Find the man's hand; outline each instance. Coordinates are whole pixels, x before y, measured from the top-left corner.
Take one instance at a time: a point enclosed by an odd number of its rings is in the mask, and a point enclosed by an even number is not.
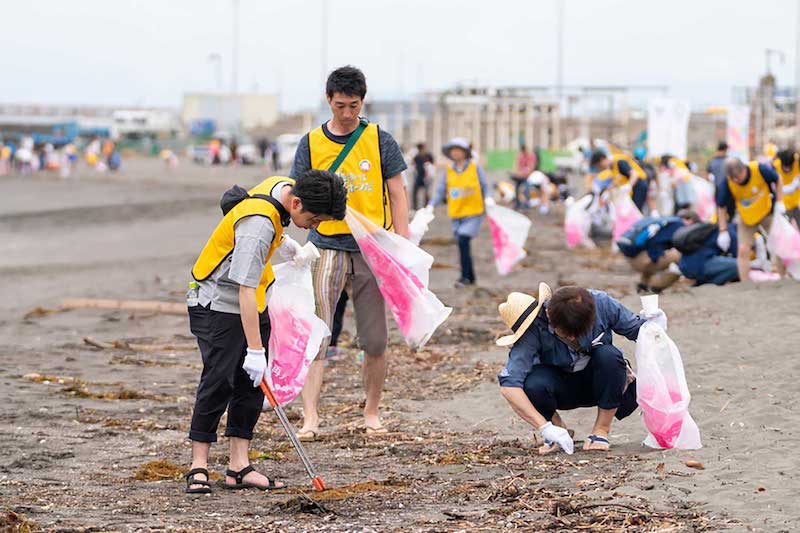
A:
[[[777,215],[782,215],[786,213],[786,209],[784,203],[781,201],[776,201],[775,204],[774,209],[774,213]]]
[[[258,387],[261,383],[265,374],[267,366],[266,353],[264,348],[256,349],[247,348],[247,353],[242,367],[251,379],[254,387]]]
[[[282,258],[287,261],[293,260],[297,254],[301,251],[302,247],[293,239],[289,235],[284,235],[283,241],[282,241],[277,250]]]
[[[294,266],[303,267],[311,264],[315,261],[320,258],[320,253],[316,246],[313,243],[309,242],[300,248],[300,250],[295,255],[291,262]]]
[[[720,230],[720,231],[716,240],[716,244],[723,252],[727,252],[729,250],[731,242],[731,238],[727,230]]]
[[[485,206],[490,207],[492,207],[496,205],[496,204],[495,200],[491,197],[488,197],[484,199],[484,202]]]
[[[540,428],[540,434],[544,440],[558,444],[567,454],[573,454],[574,450],[574,443],[567,430],[561,427],[553,425],[552,422],[548,422]]]
[[[651,321],[658,325],[666,332],[667,330],[668,321],[666,315],[663,310],[659,309],[651,313],[647,313],[642,309],[639,314],[644,318],[649,321]]]

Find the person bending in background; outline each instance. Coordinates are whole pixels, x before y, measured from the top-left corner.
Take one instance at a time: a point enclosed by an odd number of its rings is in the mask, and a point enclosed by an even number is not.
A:
[[[595,150],[590,160],[590,167],[600,174],[610,170],[611,184],[608,188],[628,186],[634,203],[641,212],[647,201],[648,185],[645,172],[632,158],[623,154],[614,154],[610,156],[601,150]]]
[[[674,233],[687,224],[699,223],[699,217],[695,212],[688,210],[682,210],[678,216],[668,217],[648,217],[639,220],[617,240],[617,245],[633,269],[641,275],[637,288],[638,293],[658,293],[675,283],[680,277],[680,272],[670,266],[678,263],[681,257],[680,253],[673,247],[672,240]]]
[[[458,244],[461,268],[461,276],[454,285],[458,288],[474,284],[476,280],[470,246],[471,240],[478,235],[485,210],[485,202],[493,203],[489,195],[486,179],[483,170],[476,162],[472,161],[469,143],[463,138],[454,138],[443,147],[443,152],[451,161],[440,180],[433,200],[427,208],[432,210],[435,206],[447,201],[448,215],[451,220],[453,231]]]
[[[755,233],[760,229],[762,234],[766,235],[771,225],[773,212],[782,216],[786,211],[783,201],[783,191],[782,182],[773,166],[752,161],[746,164],[737,158],[731,157],[726,159],[724,167],[726,179],[717,190],[716,198],[719,233],[716,243],[721,251],[726,252],[730,249],[732,239],[728,230],[727,203],[732,197],[736,204],[736,209],[741,219],[738,231],[737,263],[740,280],[748,280],[751,265],[750,256],[754,242]],[[783,275],[785,271],[783,261],[773,256],[773,264],[779,274]]]
[[[784,196],[783,200],[786,210],[786,214],[795,224],[800,230],[800,156],[793,150],[786,149],[779,152],[774,162],[774,166],[782,182]]]
[[[722,251],[717,243],[719,232],[718,225],[710,223],[695,222],[678,229],[672,237],[672,243],[675,249],[681,254],[678,266],[683,276],[694,281],[696,286],[709,283],[719,285],[740,280],[738,270],[736,257],[730,254],[730,250],[736,250],[738,245],[737,241],[735,224],[729,223],[727,230],[731,239],[729,250]]]

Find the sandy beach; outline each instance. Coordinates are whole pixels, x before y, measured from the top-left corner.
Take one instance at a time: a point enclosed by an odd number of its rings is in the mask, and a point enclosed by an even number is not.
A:
[[[669,320],[669,333],[680,349],[692,395],[691,412],[700,427],[704,448],[691,452],[651,450],[640,445],[646,434],[639,412],[612,427],[612,452],[538,457],[530,428],[515,417],[499,393],[495,376],[508,355],[492,341],[505,330],[496,309],[510,291],[534,292],[540,280],[554,287],[576,284],[608,291],[636,312],[640,307],[634,290],[636,278],[622,258],[603,249],[572,252],[565,250],[561,206],[546,216],[535,214],[523,266],[504,278],[496,273],[487,224],[474,244],[478,286],[454,290],[458,259],[443,209],[422,246],[436,258],[430,288],[455,311],[421,352],[410,353],[391,320],[389,373],[383,413],[391,431],[386,437],[368,439],[360,426],[361,384],[349,310],[342,342],[347,354],[330,364],[322,399],[322,438],[306,449],[332,491],[314,495],[300,463],[271,411],[259,420],[252,458],[257,468],[286,480],[292,488],[276,493],[217,491],[201,498],[185,496],[182,476],[190,460],[190,443],[186,438],[201,362],[185,316],[90,309],[53,312],[65,298],[115,298],[183,302],[190,266],[219,216],[218,197],[232,183],[250,187],[265,176],[258,167],[204,168],[187,163],[169,172],[157,160],[127,160],[121,172],[103,175],[82,171],[69,180],[45,175],[0,178],[0,357],[0,529],[28,527],[62,531],[241,530],[294,531],[427,531],[525,529],[632,531],[792,531],[800,528],[798,455],[800,336],[796,329],[800,284],[791,281],[692,288],[681,283],[660,296]],[[580,442],[591,429],[594,409],[563,413]],[[212,449],[212,469],[225,471],[225,439]],[[286,408],[291,421],[298,423],[301,409],[296,401]],[[633,344],[621,339],[627,357],[633,359]],[[687,467],[688,460],[701,462],[704,470]]]

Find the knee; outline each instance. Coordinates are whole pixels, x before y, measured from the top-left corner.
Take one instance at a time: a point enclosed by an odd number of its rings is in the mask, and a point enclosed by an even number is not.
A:
[[[528,379],[524,384],[523,390],[531,402],[537,409],[541,406],[550,404],[552,402],[554,394],[552,388],[548,382],[540,379]]]
[[[364,352],[365,356],[370,357],[378,357],[383,356],[386,350],[387,344],[387,339],[369,339],[364,341],[360,340],[359,343],[361,347]]]
[[[737,251],[737,258],[746,258],[748,261],[750,256],[751,250],[751,246],[746,243],[739,243]]]

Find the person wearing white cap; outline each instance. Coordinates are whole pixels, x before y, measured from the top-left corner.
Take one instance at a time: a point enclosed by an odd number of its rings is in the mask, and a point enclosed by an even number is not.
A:
[[[493,205],[493,200],[489,194],[487,183],[483,170],[477,163],[471,160],[471,150],[469,142],[462,138],[454,138],[444,145],[443,152],[451,161],[439,182],[433,200],[426,208],[432,211],[433,207],[447,201],[448,215],[451,219],[453,231],[459,247],[461,268],[461,276],[454,285],[458,288],[474,284],[476,280],[470,248],[470,243],[478,234],[485,211],[485,205]]]
[[[650,318],[666,328],[666,317],[661,310],[649,317],[636,315],[606,293],[574,286],[562,287],[552,293],[546,284],[540,282],[538,298],[517,292],[511,294],[499,307],[500,316],[513,333],[496,340],[498,346],[511,346],[508,362],[498,375],[501,392],[516,414],[540,432],[545,444],[538,451],[543,454],[557,451],[559,447],[569,454],[573,453],[574,444],[557,411],[586,407],[597,407],[597,416],[593,428],[584,445],[584,450],[608,450],[610,426],[613,418],[623,419],[637,408],[635,378],[623,356],[623,352],[612,344],[612,332],[635,341],[641,326]]]

